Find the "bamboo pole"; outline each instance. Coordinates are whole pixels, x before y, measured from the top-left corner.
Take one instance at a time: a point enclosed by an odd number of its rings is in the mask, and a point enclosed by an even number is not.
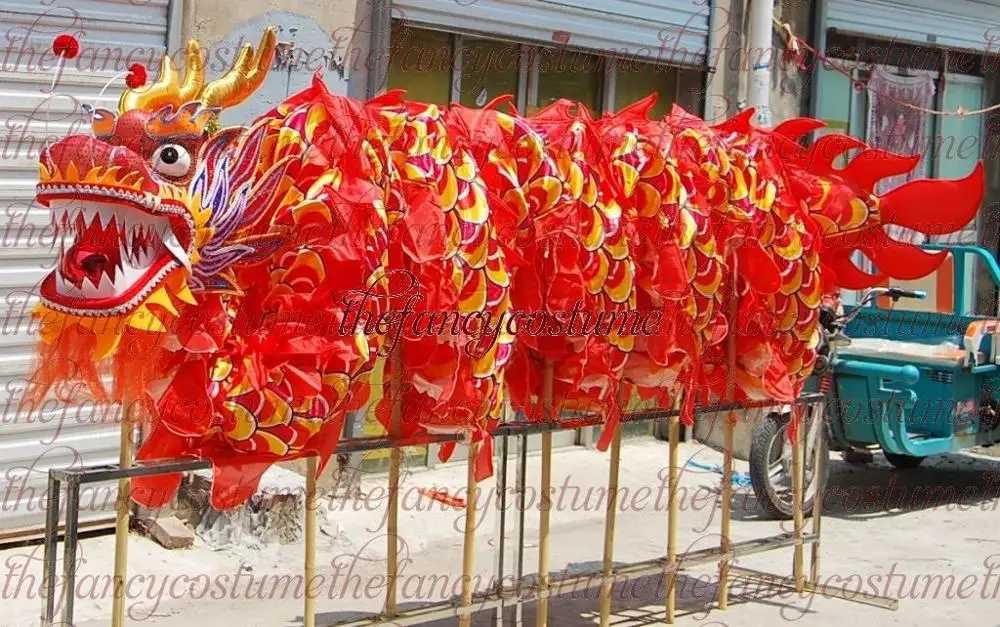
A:
[[[401,462],[403,451],[398,447],[392,447],[390,451],[390,459],[388,483],[387,540],[387,566],[385,615],[389,618],[395,617],[397,610],[398,542],[399,490]],[[390,419],[389,437],[393,439],[400,437],[402,422],[402,391],[403,387],[402,358],[400,350],[394,350],[390,357],[391,364],[389,385],[391,414]]]
[[[116,513],[113,585],[112,627],[125,627],[125,580],[127,568],[127,557],[130,511],[131,478],[124,477],[118,480],[118,489]],[[126,406],[123,412],[120,433],[119,467],[123,469],[133,468],[133,421]],[[67,512],[67,517],[74,514]]]
[[[727,415],[724,436],[724,470],[722,478],[721,501],[722,499],[721,516],[720,547],[722,553],[719,568],[718,606],[720,610],[728,610],[728,605],[730,562],[729,554],[731,547],[732,488],[734,432],[733,413],[731,410]]]
[[[720,548],[723,556],[719,565],[718,608],[725,611],[728,607],[730,561],[727,555],[731,549],[732,485],[733,470],[734,426],[737,411],[731,409],[726,415],[724,430],[724,469],[720,494],[721,501]],[[727,359],[728,363],[727,402],[734,402],[736,386],[736,336],[738,312],[737,276],[737,256],[731,255],[733,281],[729,296],[729,331],[727,335]]]
[[[507,565],[507,545],[506,541],[508,517],[507,516],[509,476],[509,454],[511,437],[505,435],[500,439],[499,446],[494,446],[496,475],[495,482],[495,497],[494,504],[498,513],[494,519],[494,545],[496,549],[494,553],[494,587],[496,592],[502,592],[504,587],[504,575]],[[505,604],[502,600],[495,608],[494,623],[495,627],[503,627],[506,611]],[[501,424],[509,421],[509,405],[505,402],[503,406]]]
[[[517,541],[514,551],[514,564],[512,570],[517,589],[521,589],[523,584],[524,572],[526,498],[527,457],[528,437],[525,433],[517,437],[515,480],[517,518],[516,523],[516,533]],[[524,606],[521,602],[516,602],[514,609],[514,627],[522,627]]]
[[[472,604],[473,588],[472,584],[473,580],[477,496],[475,473],[475,467],[479,446],[479,442],[471,442],[469,446],[467,470],[466,516],[464,534],[463,558],[462,594],[461,601],[463,606],[468,606]],[[460,627],[469,627],[471,623],[471,613],[460,615],[459,620]]]
[[[666,619],[667,624],[674,624],[676,608],[676,585],[678,563],[677,556],[677,527],[679,515],[679,510],[677,498],[679,483],[679,435],[680,419],[679,414],[669,417],[669,463],[668,486],[668,523],[667,556]],[[677,406],[683,406],[683,396]]]
[[[797,592],[802,593],[805,587],[805,581],[803,564],[804,550],[803,535],[804,531],[803,514],[803,456],[802,445],[804,441],[803,432],[805,424],[797,424],[795,439],[791,442],[793,459],[792,464],[792,489],[794,534],[796,538],[796,543],[794,547],[793,564],[793,573]],[[793,411],[792,420],[798,420],[799,415],[797,408]]]
[[[316,627],[316,596],[312,589],[316,576],[317,506],[317,477],[318,461],[316,457],[308,457],[307,462],[306,491],[304,520],[305,534],[305,557],[304,568],[305,584],[304,607],[304,627]]]
[[[821,438],[825,437],[823,421],[825,417],[823,405],[816,405],[817,414],[813,419],[816,432],[816,439],[814,455],[814,473],[816,484],[816,489],[814,497],[812,516],[812,532],[816,538],[811,546],[810,575],[810,582],[814,587],[818,585],[819,581],[822,504],[823,497],[822,490],[823,465],[828,461],[821,455],[824,449]]]
[[[611,446],[604,542],[603,553],[602,583],[600,591],[600,627],[610,627],[611,606],[614,584],[612,577],[613,573],[613,559],[619,480],[621,445],[621,424],[617,424]],[[624,409],[624,391],[619,391],[617,402],[622,410]]]
[[[552,435],[551,431],[544,431],[542,435],[541,465],[539,551],[538,555],[539,587],[540,592],[547,592],[549,587],[549,553],[551,496]],[[544,364],[542,398],[546,419],[550,421],[555,421],[553,405],[554,365],[547,359]],[[539,599],[536,608],[536,627],[546,627],[548,623],[548,609],[549,601],[547,596]]]

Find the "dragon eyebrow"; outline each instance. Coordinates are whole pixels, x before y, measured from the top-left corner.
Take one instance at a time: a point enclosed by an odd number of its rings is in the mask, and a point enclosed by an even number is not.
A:
[[[117,122],[117,116],[112,112],[106,109],[100,108],[95,108],[90,112],[91,118],[91,128],[95,136],[102,137],[107,137],[113,135]]]
[[[174,140],[174,139],[181,140],[194,140],[200,138],[203,134],[195,132],[190,132],[188,133],[172,133],[169,135],[169,139]],[[163,136],[151,134],[147,132],[147,137],[155,141],[161,141],[167,138]]]
[[[173,105],[169,104],[160,109],[145,123],[144,128],[146,135],[151,139],[160,139],[166,136],[175,136],[196,138],[202,134],[208,123],[212,119],[219,113],[219,108],[203,108],[200,102],[193,101],[181,106],[175,113]]]

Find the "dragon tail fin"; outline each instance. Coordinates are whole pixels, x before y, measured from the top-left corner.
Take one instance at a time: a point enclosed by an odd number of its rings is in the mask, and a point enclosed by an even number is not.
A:
[[[948,255],[947,251],[927,252],[917,245],[896,240],[884,228],[890,225],[907,228],[926,236],[947,234],[959,231],[974,219],[984,198],[985,176],[981,161],[967,177],[953,180],[915,179],[881,195],[876,193],[876,185],[885,178],[910,173],[921,161],[920,155],[903,156],[879,149],[869,148],[859,140],[844,134],[830,133],[821,137],[793,158],[793,165],[820,179],[816,184],[824,189],[816,195],[820,200],[810,208],[814,216],[822,216],[826,239],[825,254],[827,265],[836,273],[839,287],[858,289],[879,285],[889,278],[908,280],[920,278],[934,272]],[[800,119],[787,121],[775,131],[785,139],[794,141],[818,127]],[[874,264],[879,271],[871,275],[856,268],[850,257],[854,251],[862,251]],[[834,166],[836,159],[853,150],[859,151],[843,169]]]

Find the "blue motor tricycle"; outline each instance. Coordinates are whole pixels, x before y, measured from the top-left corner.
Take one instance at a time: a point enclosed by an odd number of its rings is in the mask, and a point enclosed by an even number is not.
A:
[[[991,254],[978,246],[948,246],[953,256],[955,313],[898,310],[895,306],[901,298],[925,298],[925,293],[892,287],[866,290],[855,305],[821,309],[821,337],[816,368],[806,390],[824,392],[827,401],[804,417],[804,513],[811,513],[816,491],[826,485],[828,463],[820,463],[820,473],[815,473],[816,446],[825,461],[829,450],[848,452],[880,451],[896,469],[916,468],[927,457],[1000,442],[1000,319],[975,315],[965,304],[966,267],[969,260],[982,260],[995,285],[1000,286],[1000,266]],[[791,473],[791,447],[786,436],[789,414],[777,412],[754,424],[749,458],[751,479],[758,501],[771,516],[784,519],[792,518]],[[924,245],[925,250],[943,250],[939,245]],[[889,306],[878,306],[880,295]]]

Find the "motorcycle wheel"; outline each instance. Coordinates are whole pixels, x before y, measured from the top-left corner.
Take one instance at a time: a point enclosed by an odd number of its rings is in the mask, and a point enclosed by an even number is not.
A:
[[[788,415],[771,414],[765,419],[758,422],[753,429],[749,460],[750,476],[755,495],[762,509],[772,518],[780,520],[793,519],[793,507],[791,483],[792,449],[787,436],[787,430],[790,419]],[[806,441],[805,464],[805,491],[803,497],[803,516],[811,516],[817,489],[825,488],[828,478],[829,459],[825,432],[822,424],[812,428],[808,418],[804,426],[806,435],[813,441]],[[815,446],[822,447],[820,454],[824,461],[819,474],[815,472]]]

